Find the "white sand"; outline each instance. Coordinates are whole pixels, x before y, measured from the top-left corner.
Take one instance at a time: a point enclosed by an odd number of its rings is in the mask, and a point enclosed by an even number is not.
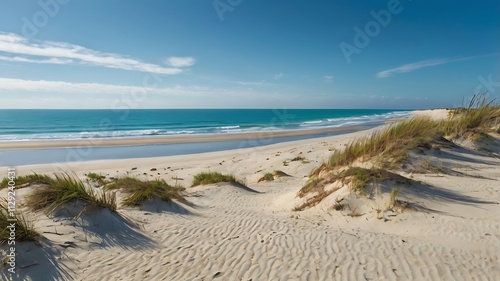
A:
[[[76,221],[60,218],[50,218],[37,212],[36,229],[45,236],[41,247],[31,243],[23,243],[18,248],[18,276],[14,277],[4,270],[1,277],[5,280],[208,280],[471,280],[498,280],[500,244],[500,159],[464,150],[442,150],[442,154],[434,156],[446,165],[452,165],[469,176],[454,176],[438,174],[412,175],[414,179],[433,186],[441,193],[423,188],[407,195],[432,211],[406,210],[399,214],[386,214],[386,219],[377,219],[373,211],[358,217],[348,217],[349,210],[336,211],[329,209],[335,198],[329,198],[313,208],[298,212],[291,211],[301,200],[295,196],[307,179],[307,175],[327,158],[331,149],[340,148],[354,137],[365,135],[366,131],[347,135],[291,142],[255,148],[193,155],[153,158],[97,161],[59,165],[37,165],[17,167],[18,174],[72,171],[81,177],[88,172],[98,172],[113,178],[127,174],[141,178],[163,178],[173,184],[175,176],[183,186],[190,186],[193,175],[201,171],[216,171],[233,174],[257,193],[226,184],[187,188],[187,198],[193,205],[150,203],[146,211],[135,208],[119,208],[120,216],[104,211],[88,215]],[[290,175],[271,182],[256,183],[263,173],[281,170]],[[286,167],[283,162],[302,155],[308,162],[290,161]],[[18,191],[19,201],[29,191],[30,187]],[[372,208],[382,208],[385,202],[377,202]],[[5,177],[6,168],[0,168],[0,176]],[[1,190],[0,196],[6,196],[6,190]]]
[[[412,111],[412,115],[417,117],[421,116],[425,116],[429,117],[434,120],[446,119],[448,117],[449,111],[450,110],[444,109],[434,109],[430,110],[420,110]]]

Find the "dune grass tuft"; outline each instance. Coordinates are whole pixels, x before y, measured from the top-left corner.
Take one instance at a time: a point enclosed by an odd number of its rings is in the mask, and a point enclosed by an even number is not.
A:
[[[400,188],[394,188],[391,190],[390,197],[388,205],[388,209],[391,208],[392,208],[396,205],[397,201],[397,199],[396,199],[401,190]]]
[[[353,190],[361,193],[368,182],[391,179],[399,183],[408,184],[409,180],[389,171],[403,167],[404,163],[408,160],[410,151],[420,147],[429,148],[439,146],[457,138],[467,137],[472,140],[489,138],[488,132],[500,132],[500,107],[496,100],[488,100],[485,94],[475,94],[464,107],[451,110],[448,118],[444,120],[434,120],[424,117],[419,117],[400,122],[375,132],[369,136],[355,140],[347,144],[344,150],[335,150],[328,160],[310,174],[311,178],[298,193],[298,197],[303,197],[312,192],[316,192],[304,205],[296,208],[301,209],[316,204],[331,193],[324,190],[325,186],[336,181],[350,184]],[[366,169],[352,166],[359,162],[365,162],[370,160],[374,168]]]
[[[13,222],[15,227],[15,242],[28,241],[34,241],[40,234],[35,231],[33,222],[29,220],[22,214],[8,209],[8,202],[3,198],[0,202],[0,244],[7,244],[11,235],[11,229],[8,228]],[[14,222],[9,220],[15,220]]]
[[[153,200],[155,197],[167,202],[171,202],[174,199],[183,199],[181,192],[186,189],[180,186],[171,186],[162,179],[143,181],[136,178],[128,177],[122,177],[124,178],[119,178],[114,182],[105,186],[105,190],[114,189],[120,189],[129,194],[123,199],[123,204],[127,206],[135,206],[146,200]]]
[[[346,145],[344,150],[335,150],[327,162],[314,171],[311,175],[316,175],[325,169],[330,170],[339,167],[349,165],[356,161],[362,161],[373,160],[381,166],[389,169],[398,168],[407,159],[409,151],[418,147],[427,147],[446,136],[449,138],[473,134],[477,134],[482,131],[494,131],[500,122],[500,106],[496,105],[494,100],[488,101],[484,95],[475,95],[466,108],[452,110],[449,118],[445,120],[437,121],[424,117],[419,117],[397,123],[384,129],[377,131],[370,136],[355,140]]]
[[[295,161],[303,161],[306,159],[302,156],[297,156],[290,160],[290,161],[294,162]]]
[[[335,188],[327,190],[325,188],[329,183],[339,182],[350,185],[352,191],[360,194],[364,194],[364,189],[369,182],[378,182],[386,180],[392,180],[403,186],[408,186],[411,182],[411,180],[397,174],[384,169],[374,168],[369,169],[357,167],[349,167],[349,168],[336,174],[331,174],[328,178],[322,179],[315,177],[313,178],[299,191],[298,196],[302,198],[311,193],[314,194],[300,205],[294,208],[295,211],[301,211],[314,206],[319,203],[328,196],[340,188]]]
[[[374,182],[386,180],[394,180],[397,184],[410,185],[410,180],[397,174],[381,168],[370,168],[370,169],[358,167],[350,167],[338,173],[329,175],[329,177],[323,179],[316,177],[311,178],[301,189],[298,194],[299,197],[303,197],[310,192],[319,192],[323,189],[325,185],[339,181],[343,184],[349,184],[353,192],[363,194],[365,186],[370,182]]]
[[[235,183],[241,183],[232,175],[225,175],[218,172],[202,172],[196,175],[195,174],[193,181],[192,186],[204,185],[218,183],[224,182]]]
[[[267,173],[262,177],[258,180],[258,182],[267,181],[272,181],[274,180],[274,176],[273,173],[269,173],[269,172]]]
[[[106,183],[106,177],[100,174],[95,173],[91,172],[89,172],[86,176],[88,180],[96,183],[101,186],[105,185]]]
[[[317,175],[323,168],[332,169],[342,166],[349,165],[356,161],[366,161],[374,158],[385,166],[396,167],[408,158],[408,151],[427,144],[432,141],[439,139],[442,135],[439,130],[438,123],[428,118],[414,118],[399,123],[374,133],[370,136],[353,141],[348,144],[344,150],[335,150],[326,164],[312,173]]]
[[[344,171],[337,176],[334,180],[339,180],[345,183],[350,184],[352,191],[364,194],[364,189],[368,183],[373,182],[377,182],[387,180],[392,180],[396,181],[396,183],[407,186],[411,183],[408,179],[384,169],[374,168],[369,169],[357,167],[351,167]]]
[[[17,176],[15,179],[16,187],[21,187],[34,184],[50,184],[53,180],[50,176],[46,175],[42,175],[35,173],[32,174],[24,176]],[[2,189],[8,186],[9,179],[7,178],[3,178],[2,182],[0,184],[0,189]]]
[[[364,195],[366,185],[372,182],[378,182],[388,180],[396,181],[394,182],[401,186],[409,186],[412,182],[411,180],[385,169],[375,168],[368,169],[357,167],[349,167],[349,168],[338,173],[329,175],[327,178],[322,178],[314,177],[299,191],[298,196],[302,198],[311,193],[313,193],[313,195],[307,199],[304,203],[294,208],[294,211],[300,211],[312,207],[337,190],[339,188],[327,190],[324,188],[329,184],[336,182],[349,185],[352,191]]]
[[[49,183],[33,190],[26,198],[28,206],[35,211],[47,207],[46,212],[51,213],[62,205],[71,201],[81,200],[89,204],[88,207],[97,207],[108,208],[114,212],[116,209],[116,198],[113,194],[109,194],[104,191],[100,192],[96,191],[91,187],[86,186],[81,180],[68,174],[55,174],[55,178]]]
[[[443,127],[447,135],[461,135],[471,130],[478,129],[485,131],[495,131],[496,126],[500,125],[500,106],[497,100],[489,100],[485,94],[475,94],[464,107],[451,110],[449,122],[444,122]]]

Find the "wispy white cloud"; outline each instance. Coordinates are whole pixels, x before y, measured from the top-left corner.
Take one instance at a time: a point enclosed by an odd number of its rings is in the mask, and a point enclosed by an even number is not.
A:
[[[82,46],[62,42],[44,41],[37,41],[23,37],[13,33],[0,32],[0,60],[14,62],[34,63],[55,64],[79,64],[126,70],[132,71],[147,72],[159,74],[177,74],[183,71],[180,67],[193,65],[196,61],[192,58],[181,58],[181,60],[173,60],[178,63],[170,68],[163,67],[155,64],[146,63],[139,60],[122,56],[118,54],[102,52],[86,48]]]
[[[35,80],[29,80],[0,77],[0,95],[2,99],[1,108],[113,108],[117,101],[122,101],[127,104],[119,104],[133,108],[233,108],[237,107],[248,108],[265,108],[270,106],[278,108],[291,106],[298,107],[310,99],[300,100],[300,96],[294,94],[264,91],[259,91],[252,89],[241,89],[235,90],[220,88],[213,88],[202,86],[187,86],[177,85],[166,88],[156,87],[147,87],[105,84],[97,83],[77,83],[61,81]],[[283,101],[288,99],[295,104],[283,104]]]
[[[377,77],[382,78],[386,78],[391,76],[395,74],[412,72],[413,71],[423,68],[441,65],[450,63],[454,62],[463,61],[479,58],[495,56],[500,54],[488,54],[486,55],[473,56],[461,58],[439,58],[420,61],[407,64],[394,68],[386,70],[381,71],[377,73]]]
[[[193,65],[197,62],[196,61],[193,57],[168,57],[166,61],[168,65],[172,66],[173,67],[188,67]]]
[[[73,60],[67,59],[54,58],[44,59],[36,60],[38,59],[31,59],[29,58],[16,56],[12,57],[4,56],[0,56],[0,60],[4,61],[15,62],[33,63],[48,64],[69,64],[73,63]]]
[[[282,72],[279,73],[274,75],[274,79],[277,80],[281,79],[284,75],[284,73]]]
[[[340,93],[326,96],[315,94],[305,96],[298,92],[263,91],[256,89],[234,89],[176,85],[166,88],[117,85],[94,83],[76,83],[60,81],[36,80],[28,80],[0,77],[0,108],[103,108],[107,109],[125,106],[129,108],[324,108],[334,103],[338,108],[352,108],[353,102],[358,102],[359,108],[388,108],[386,107],[397,108],[402,107],[407,110],[409,103],[416,108],[421,107],[426,104],[423,98],[408,97],[403,103],[397,98],[393,98],[386,96],[367,96],[356,94]]]
[[[142,93],[163,94],[167,95],[172,94],[182,94],[199,92],[207,89],[196,87],[192,87],[188,89],[180,86],[178,86],[167,88],[157,88],[106,84],[98,83],[78,83],[59,81],[37,80],[30,80],[7,78],[0,78],[0,90],[9,91],[26,91],[40,93],[44,92],[49,93],[78,94],[101,94],[120,95],[130,93]]]
[[[328,76],[323,76],[323,78],[327,81],[333,81],[334,76],[330,76],[326,75]]]
[[[403,65],[398,67],[382,71],[378,73],[377,72],[377,77],[381,78],[385,78],[398,73],[405,73],[417,70],[422,68],[440,65],[452,62],[451,60],[447,59],[429,59],[431,60],[426,60],[412,63]]]

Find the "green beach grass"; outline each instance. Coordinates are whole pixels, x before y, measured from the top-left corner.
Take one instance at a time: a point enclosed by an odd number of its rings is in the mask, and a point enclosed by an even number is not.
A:
[[[200,185],[203,185],[219,183],[223,182],[232,183],[242,183],[236,179],[233,175],[225,175],[218,172],[202,172],[197,174],[196,174],[193,179],[192,187]]]
[[[172,186],[161,179],[143,181],[136,178],[129,177],[117,178],[113,183],[111,183],[105,186],[105,190],[118,189],[123,190],[127,195],[122,202],[126,206],[135,206],[147,200],[152,200],[156,198],[160,199],[166,202],[172,202],[173,199],[183,200],[182,192],[185,188],[178,186]]]
[[[62,205],[72,201],[80,200],[86,202],[88,207],[92,207],[107,208],[113,211],[117,210],[116,197],[114,193],[100,192],[96,191],[91,187],[86,186],[85,183],[76,177],[68,174],[55,174],[55,178],[46,184],[35,188],[26,198],[26,204],[34,211],[40,210],[46,208],[45,211],[48,214],[52,213]]]
[[[274,179],[274,177],[273,173],[271,173],[267,172],[269,173],[263,174],[265,175],[261,177],[258,181],[258,182],[267,181],[273,181]]]
[[[13,223],[8,219],[15,219],[15,242],[30,241],[34,241],[40,234],[35,231],[33,222],[27,219],[23,214],[18,212],[14,212],[14,218],[9,215],[8,205],[6,200],[2,199],[0,202],[0,244],[6,244],[11,236],[10,230],[8,227]]]
[[[304,197],[312,192],[317,192],[304,204],[295,209],[301,210],[315,205],[334,191],[324,191],[325,186],[334,182],[339,181],[346,184],[350,184],[353,191],[358,192],[362,191],[369,182],[393,179],[400,183],[408,184],[409,180],[391,171],[402,168],[409,158],[409,153],[417,148],[424,148],[439,147],[444,142],[451,143],[455,140],[462,138],[487,138],[489,133],[500,133],[500,106],[496,100],[488,100],[484,94],[477,94],[472,97],[466,107],[450,110],[449,118],[442,120],[435,120],[425,117],[417,117],[397,123],[375,132],[369,136],[357,139],[347,144],[344,150],[335,150],[326,162],[310,173],[310,179],[298,193],[298,197]],[[358,163],[367,163],[373,167],[368,169],[352,166]]]
[[[106,184],[106,177],[100,174],[95,173],[93,172],[89,172],[86,176],[88,180],[97,184],[100,186],[102,186]]]
[[[15,177],[16,187],[20,187],[29,185],[34,184],[50,184],[53,180],[50,176],[46,175],[42,175],[35,173],[32,174],[23,176],[19,176]],[[7,178],[3,178],[2,182],[0,184],[0,189],[2,189],[8,186],[9,179]]]

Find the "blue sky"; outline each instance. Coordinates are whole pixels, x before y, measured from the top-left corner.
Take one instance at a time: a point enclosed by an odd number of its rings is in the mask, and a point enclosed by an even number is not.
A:
[[[382,1],[214,0],[127,1],[123,0],[51,0],[29,1],[3,0],[0,12],[0,86],[1,108],[314,108],[388,108],[409,109],[459,106],[464,98],[478,92],[488,92],[496,98],[500,93],[500,3],[496,1],[442,1],[392,0]]]

